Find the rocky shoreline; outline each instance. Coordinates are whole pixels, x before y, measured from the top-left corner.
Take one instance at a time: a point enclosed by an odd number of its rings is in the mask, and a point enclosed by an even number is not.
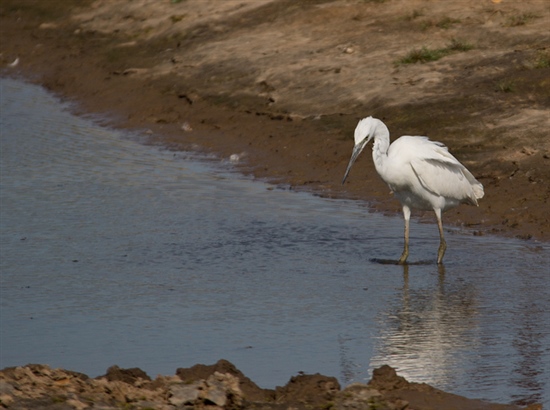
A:
[[[7,368],[0,371],[0,406],[10,409],[79,410],[91,409],[114,410],[122,409],[143,410],[174,410],[178,409],[195,410],[248,410],[319,409],[330,410],[498,410],[541,410],[542,406],[536,404],[525,407],[489,403],[479,400],[473,400],[441,391],[426,384],[412,383],[397,375],[393,367],[383,366],[374,370],[372,380],[366,384],[355,383],[342,389],[336,378],[317,374],[311,375],[303,374],[291,377],[287,385],[273,389],[261,389],[227,360],[220,360],[213,365],[196,365],[190,368],[179,368],[174,376],[158,376],[153,380],[140,368],[122,369],[117,366],[110,367],[105,374],[96,378],[91,378],[84,374],[37,364]]]

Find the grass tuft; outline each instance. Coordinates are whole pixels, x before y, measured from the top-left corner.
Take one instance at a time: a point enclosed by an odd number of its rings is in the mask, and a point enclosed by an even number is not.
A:
[[[534,68],[539,69],[545,68],[549,68],[550,66],[550,53],[546,52],[539,52],[536,59],[534,63]]]
[[[423,31],[436,27],[442,29],[447,29],[451,28],[455,24],[460,23],[460,20],[445,16],[436,21],[430,19],[426,20],[420,22],[420,29]],[[409,16],[408,21],[413,20],[413,16]]]
[[[407,21],[411,21],[416,19],[417,18],[422,16],[424,14],[420,11],[415,9],[411,14],[406,15],[403,19],[403,20]]]
[[[533,13],[522,13],[524,14],[510,16],[507,20],[504,26],[509,27],[513,27],[525,25],[534,20],[541,17],[541,16],[537,15]]]
[[[400,64],[406,64],[425,63],[437,60],[441,58],[445,55],[441,50],[443,49],[430,49],[426,47],[422,47],[421,49],[415,49],[411,51],[404,57],[397,61]]]
[[[174,23],[180,22],[182,20],[186,17],[186,14],[179,14],[177,15],[171,15],[170,18],[171,22]]]
[[[407,64],[424,63],[436,61],[450,54],[457,52],[464,52],[473,49],[473,45],[472,44],[453,39],[447,47],[435,49],[430,49],[426,47],[422,47],[421,49],[415,49],[411,51],[404,57],[400,59],[395,63],[399,64]]]
[[[437,28],[448,29],[454,24],[460,23],[460,20],[448,17],[444,17],[435,24]]]
[[[515,84],[513,80],[508,80],[504,79],[497,83],[497,91],[506,93],[510,93],[514,91],[514,88]]]
[[[474,48],[472,44],[458,40],[454,39],[452,39],[451,43],[447,47],[446,49],[450,52],[463,52],[468,51]]]

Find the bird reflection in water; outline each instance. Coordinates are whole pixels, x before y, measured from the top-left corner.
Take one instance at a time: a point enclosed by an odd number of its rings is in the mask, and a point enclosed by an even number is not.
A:
[[[430,383],[440,387],[450,387],[460,376],[457,371],[466,369],[456,364],[471,353],[472,347],[476,345],[475,336],[477,305],[475,288],[465,283],[458,282],[446,283],[446,268],[441,264],[437,264],[437,270],[406,264],[403,267],[403,285],[400,291],[400,298],[396,298],[395,303],[388,305],[388,311],[379,312],[379,332],[369,367],[373,369],[386,364],[396,368],[399,374],[411,381]],[[415,281],[410,284],[411,268],[416,272],[421,269],[430,273],[429,280]]]

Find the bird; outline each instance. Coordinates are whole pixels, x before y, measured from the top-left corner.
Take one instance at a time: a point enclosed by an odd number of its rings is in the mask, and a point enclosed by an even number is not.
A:
[[[402,136],[390,144],[390,133],[386,125],[380,120],[370,116],[360,120],[354,132],[354,148],[342,181],[344,185],[353,164],[370,140],[374,139],[372,155],[376,171],[400,202],[402,206],[405,227],[404,234],[404,249],[397,263],[405,264],[409,254],[409,232],[411,209],[426,210],[433,210],[436,216],[440,239],[436,263],[441,264],[447,247],[443,232],[442,213],[461,204],[468,204],[478,206],[478,200],[484,197],[484,186],[473,176],[471,172],[454,157],[443,143],[431,140],[425,136]]]

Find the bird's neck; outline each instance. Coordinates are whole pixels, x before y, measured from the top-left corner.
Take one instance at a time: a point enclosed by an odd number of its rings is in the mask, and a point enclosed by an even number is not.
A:
[[[390,136],[389,131],[383,122],[379,122],[374,132],[373,157],[373,161],[377,170],[381,169],[386,158],[387,158],[387,154],[390,144]]]

